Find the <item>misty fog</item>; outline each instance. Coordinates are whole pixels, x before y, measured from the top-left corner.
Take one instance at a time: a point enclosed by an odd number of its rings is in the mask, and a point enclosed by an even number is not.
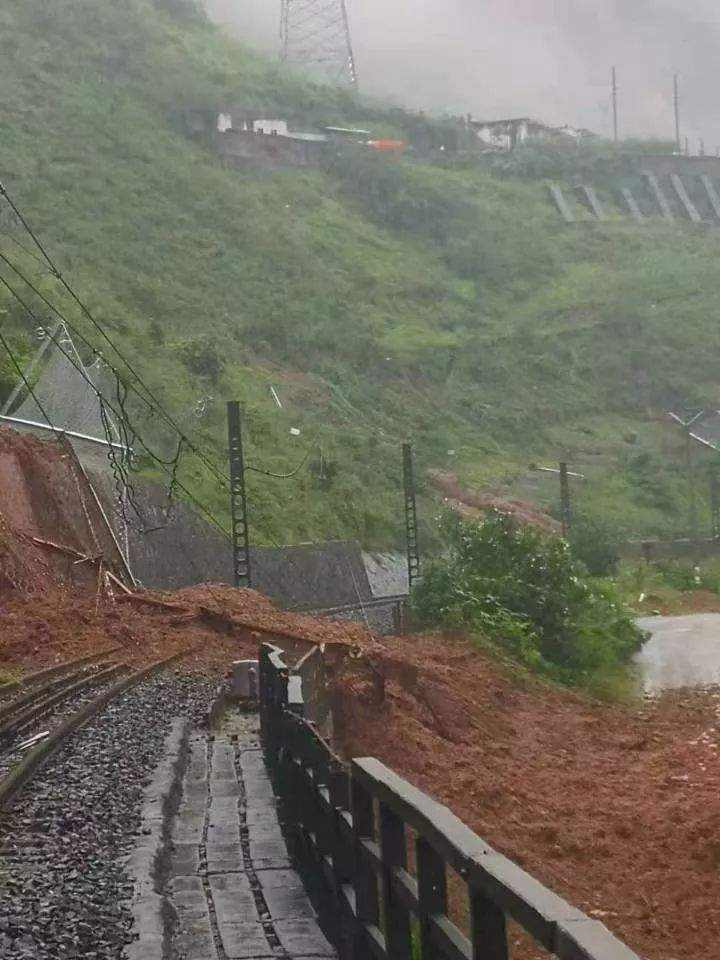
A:
[[[600,134],[611,134],[610,71],[614,63],[619,72],[621,135],[673,137],[672,76],[680,74],[683,135],[688,136],[693,153],[702,137],[709,153],[720,147],[720,110],[716,102],[720,64],[720,11],[715,0],[348,0],[359,79],[364,91],[434,111],[468,112],[481,119],[529,115],[548,122],[589,127]],[[227,25],[234,34],[276,55],[278,46],[280,0],[204,0],[214,20]]]

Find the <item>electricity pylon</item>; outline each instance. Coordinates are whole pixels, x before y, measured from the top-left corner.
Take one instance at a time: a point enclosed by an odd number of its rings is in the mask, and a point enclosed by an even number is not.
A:
[[[346,0],[281,0],[281,61],[290,64],[320,68],[332,82],[357,87],[357,77]]]

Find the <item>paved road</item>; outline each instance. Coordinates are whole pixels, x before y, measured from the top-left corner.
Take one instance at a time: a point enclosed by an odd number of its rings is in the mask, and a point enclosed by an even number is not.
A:
[[[676,617],[646,617],[638,621],[640,627],[652,633],[652,638],[636,657],[636,663],[642,677],[645,690],[649,693],[657,693],[664,689],[675,689],[683,687],[703,687],[720,683],[720,614],[701,614]]]

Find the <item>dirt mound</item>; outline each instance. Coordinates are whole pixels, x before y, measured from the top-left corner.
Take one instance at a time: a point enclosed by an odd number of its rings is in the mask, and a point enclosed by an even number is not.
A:
[[[0,427],[0,595],[11,589],[26,595],[38,594],[55,585],[66,583],[90,587],[97,581],[97,565],[101,557],[105,566],[121,577],[125,574],[123,561],[85,475],[70,444],[63,439],[43,440]]]
[[[147,662],[183,650],[198,649],[183,665],[224,675],[234,659],[256,658],[260,643],[278,636],[288,650],[303,654],[311,645],[320,644],[355,651],[359,645],[372,650],[378,647],[365,630],[354,624],[293,615],[276,610],[269,600],[253,591],[206,584],[172,593],[116,591],[114,598],[85,589],[60,585],[31,596],[13,591],[0,598],[0,671],[31,670],[119,645],[130,661]]]
[[[647,960],[676,960],[681,956],[715,957],[720,936],[720,774],[717,759],[720,748],[720,692],[671,696],[633,711],[596,704],[570,692],[522,676],[483,655],[477,647],[459,638],[435,636],[382,640],[370,663],[346,660],[337,667],[331,685],[339,743],[348,756],[376,756],[447,805],[493,845],[587,913],[605,923]],[[538,952],[518,946],[514,960],[534,960]]]
[[[463,486],[456,475],[449,472],[436,470],[431,472],[431,479],[436,488],[444,495],[449,506],[464,516],[473,518],[484,517],[494,512],[509,514],[521,525],[538,527],[549,532],[559,532],[560,526],[555,520],[532,503],[528,501],[504,498],[491,491],[481,490]]]

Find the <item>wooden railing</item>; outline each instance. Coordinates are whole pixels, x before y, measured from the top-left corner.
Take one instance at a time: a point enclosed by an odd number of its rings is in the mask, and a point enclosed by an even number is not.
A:
[[[534,941],[559,960],[638,960],[637,955],[613,936],[606,927],[567,903],[486,843],[452,813],[377,760],[361,758],[344,764],[304,717],[302,691],[285,664],[281,650],[266,644],[262,649],[260,674],[262,735],[267,758],[284,804],[289,836],[297,859],[314,864],[322,874],[340,934],[338,946],[341,960],[418,960],[509,960],[507,919],[516,921]],[[448,867],[467,889],[468,916],[463,928],[449,916]]]

